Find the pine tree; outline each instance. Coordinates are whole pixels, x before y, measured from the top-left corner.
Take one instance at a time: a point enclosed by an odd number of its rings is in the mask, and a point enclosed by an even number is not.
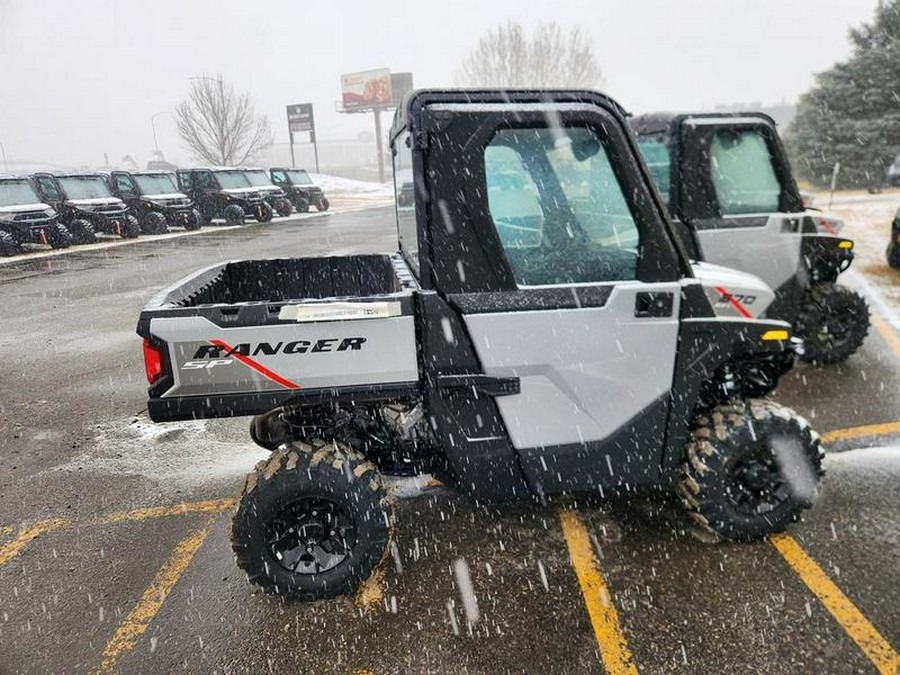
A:
[[[841,163],[839,185],[847,187],[869,187],[882,184],[886,167],[900,150],[900,0],[882,0],[877,7],[874,22],[849,31],[853,50],[850,59],[816,76],[816,86],[799,98],[796,116],[786,135],[795,170],[800,176],[819,186],[829,184],[835,162]]]

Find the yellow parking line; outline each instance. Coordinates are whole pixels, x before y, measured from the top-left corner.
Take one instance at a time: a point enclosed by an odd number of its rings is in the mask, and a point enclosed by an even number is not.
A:
[[[64,519],[53,519],[39,522],[21,530],[17,536],[5,544],[0,549],[0,568],[4,565],[26,547],[30,542],[41,534],[59,529],[71,523],[71,521]]]
[[[593,628],[603,664],[608,675],[637,675],[637,670],[625,638],[611,594],[604,580],[598,563],[593,553],[589,536],[584,525],[574,511],[560,511],[559,516],[562,529],[569,551],[571,561],[576,573],[585,603]]]
[[[93,671],[94,675],[107,675],[115,672],[120,658],[136,646],[138,639],[145,631],[162,606],[167,596],[190,563],[210,531],[213,520],[210,516],[201,528],[193,531],[177,545],[172,554],[160,568],[140,599],[119,627],[105,647],[100,665]]]
[[[868,436],[881,435],[885,435],[893,433],[900,433],[900,422],[889,422],[842,429],[822,433],[820,438],[821,442],[826,444],[838,441]]]
[[[58,519],[42,521],[22,529],[16,537],[0,547],[0,568],[17,555],[35,538],[45,533],[65,528],[81,526],[96,526],[129,521],[140,521],[156,518],[198,513],[219,513],[235,505],[235,499],[219,499],[179,504],[170,506],[142,508],[130,511],[115,512],[94,517],[84,521],[68,519]],[[1,528],[0,532],[7,530],[12,528]]]
[[[870,317],[871,323],[897,358],[900,358],[900,335],[882,318],[873,312]]]
[[[897,675],[900,671],[900,655],[831,580],[821,568],[802,548],[795,539],[786,534],[774,534],[768,539],[802,580],[818,598],[835,619],[866,655],[882,675]]]

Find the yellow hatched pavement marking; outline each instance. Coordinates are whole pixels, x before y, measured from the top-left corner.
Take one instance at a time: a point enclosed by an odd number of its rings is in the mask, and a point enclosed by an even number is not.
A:
[[[121,657],[136,646],[138,639],[145,631],[162,606],[167,596],[188,566],[209,533],[213,520],[210,516],[201,528],[193,531],[177,545],[172,554],[157,572],[153,580],[137,603],[116,631],[104,650],[100,665],[93,671],[94,675],[108,675],[116,672],[117,665]]]
[[[772,534],[769,540],[804,583],[819,599],[834,618],[861,649],[882,675],[897,675],[900,671],[900,655],[865,617],[862,613],[831,580],[821,568],[790,535],[782,534]]]
[[[20,553],[33,540],[43,534],[62,529],[80,526],[97,526],[130,521],[140,521],[157,518],[199,513],[219,513],[235,505],[235,499],[217,499],[159,507],[151,507],[127,511],[115,512],[98,516],[82,521],[67,519],[57,519],[42,521],[22,528],[14,538],[0,546],[0,568]],[[12,528],[0,528],[0,533],[7,530],[13,532]]]
[[[873,312],[870,316],[871,323],[875,328],[884,341],[897,358],[900,358],[900,335],[881,317]]]
[[[51,520],[41,521],[20,530],[17,536],[0,547],[0,568],[4,565],[18,554],[22,550],[34,539],[42,534],[56,530],[68,525],[72,522],[64,518]]]
[[[612,597],[604,579],[592,549],[589,535],[584,525],[576,513],[572,511],[560,511],[559,517],[568,548],[572,565],[575,570],[595,635],[602,661],[608,675],[637,675],[637,669],[634,663],[624,635]]]
[[[822,443],[828,443],[862,437],[878,435],[885,435],[895,433],[900,433],[900,421],[896,422],[892,422],[875,424],[829,431],[821,434],[820,439]]]

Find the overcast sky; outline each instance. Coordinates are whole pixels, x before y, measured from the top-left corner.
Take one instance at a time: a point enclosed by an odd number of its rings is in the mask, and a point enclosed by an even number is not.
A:
[[[717,104],[793,101],[814,82],[812,75],[849,56],[848,28],[871,19],[878,0],[553,0],[549,3],[518,0],[468,0],[376,2],[353,0],[0,0],[0,140],[10,158],[49,162],[100,165],[107,151],[112,162],[129,152],[143,165],[154,148],[150,115],[169,110],[186,95],[192,74],[218,75],[252,93],[259,108],[270,116],[279,142],[287,141],[285,104],[313,101],[320,138],[352,138],[372,127],[371,115],[341,115],[334,112],[334,102],[340,98],[340,73],[380,67],[413,72],[416,86],[451,85],[461,61],[485,30],[513,18],[528,27],[547,21],[579,26],[590,35],[605,76],[604,90],[632,111],[711,108]],[[169,115],[156,117],[160,147],[170,159],[188,160]]]

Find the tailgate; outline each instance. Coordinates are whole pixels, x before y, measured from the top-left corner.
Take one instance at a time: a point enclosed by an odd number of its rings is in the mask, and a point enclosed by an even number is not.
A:
[[[230,310],[223,308],[193,308],[142,318],[147,346],[159,361],[159,374],[149,389],[148,413],[154,421],[260,414],[285,403],[338,398],[364,399],[368,396],[386,397],[395,389],[398,395],[415,390],[418,380],[417,358],[412,296],[387,300],[375,300],[289,303]]]

